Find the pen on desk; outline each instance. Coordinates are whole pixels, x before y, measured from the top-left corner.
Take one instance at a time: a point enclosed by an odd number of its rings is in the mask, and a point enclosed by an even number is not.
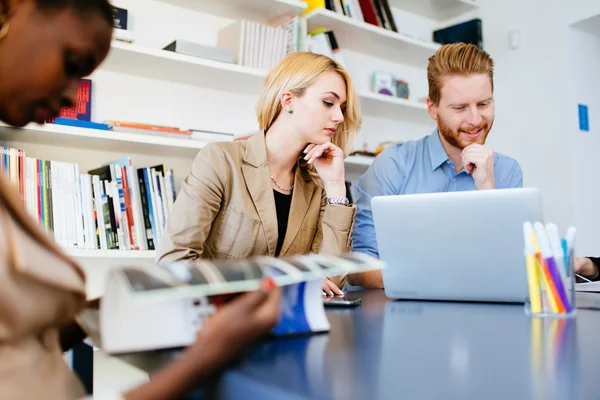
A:
[[[530,235],[531,223],[526,222],[523,227],[525,250],[526,265],[528,281],[529,293],[531,312],[535,314],[538,314],[542,312],[542,303],[540,289],[540,284],[539,275],[536,270],[535,252]]]
[[[537,263],[540,270],[541,280],[543,283],[544,291],[552,313],[559,313],[560,307],[559,309],[558,302],[559,298],[554,285],[546,262],[543,257],[541,253],[539,244],[532,226],[530,230],[530,235],[534,248],[536,256]]]
[[[571,307],[567,297],[562,278],[558,270],[545,229],[541,222],[534,222],[534,230],[538,239],[542,256],[545,260],[558,296],[557,301],[557,305],[559,309],[559,313],[571,312]]]

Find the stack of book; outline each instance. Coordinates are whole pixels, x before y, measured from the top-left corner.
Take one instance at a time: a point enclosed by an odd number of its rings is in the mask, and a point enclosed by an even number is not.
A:
[[[176,198],[176,192],[172,170],[160,165],[136,169],[128,156],[112,161],[92,170],[82,173],[77,164],[26,157],[24,150],[0,147],[0,172],[5,174],[15,184],[28,211],[54,238],[62,248],[138,250],[153,250],[163,233],[167,217]]]
[[[303,38],[306,36],[306,21],[297,16],[282,15],[265,24],[244,20],[238,20],[218,32],[218,47],[231,50],[236,64],[248,67],[270,69],[274,67],[287,55],[293,52],[306,50],[306,44]]]

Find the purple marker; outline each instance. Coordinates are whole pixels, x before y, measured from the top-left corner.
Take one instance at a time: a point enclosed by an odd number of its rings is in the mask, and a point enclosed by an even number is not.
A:
[[[569,313],[573,310],[567,296],[560,273],[557,266],[550,246],[549,239],[543,226],[539,221],[534,224],[534,230],[536,234],[542,256],[546,260],[549,271],[559,296],[566,312]]]

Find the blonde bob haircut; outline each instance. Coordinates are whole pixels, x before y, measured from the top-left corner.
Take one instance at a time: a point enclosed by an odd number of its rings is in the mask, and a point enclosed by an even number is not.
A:
[[[294,52],[285,57],[276,67],[272,69],[265,79],[262,93],[257,104],[257,116],[260,130],[266,132],[271,126],[280,114],[282,110],[281,97],[285,91],[289,91],[297,97],[302,97],[305,93],[306,89],[311,86],[322,73],[333,71],[339,74],[346,84],[346,106],[344,112],[344,121],[338,125],[336,133],[332,138],[331,142],[342,149],[346,158],[352,150],[362,122],[359,99],[349,74],[341,65],[329,57],[308,52]],[[315,170],[313,165],[309,165],[299,157],[300,167],[306,170],[314,183],[322,188],[322,183]]]

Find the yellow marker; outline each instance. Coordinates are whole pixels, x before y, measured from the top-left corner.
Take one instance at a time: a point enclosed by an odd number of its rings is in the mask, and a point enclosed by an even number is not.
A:
[[[528,281],[531,312],[534,313],[541,313],[542,309],[541,304],[540,283],[539,276],[536,271],[536,262],[534,254],[526,254],[526,262]]]
[[[555,288],[551,281],[549,283],[549,273],[544,273],[544,269],[545,261],[541,255],[541,251],[534,232],[533,230],[529,230],[531,241],[533,245],[535,251],[537,262],[538,260],[537,266],[539,266],[540,274],[546,290],[546,296],[548,300],[550,306],[551,312],[557,314],[559,313],[559,309],[558,305],[556,301],[556,295]]]
[[[540,285],[540,275],[537,271],[534,247],[531,237],[529,233],[530,232],[529,228],[531,224],[525,223],[524,228],[525,254],[528,285],[529,289],[530,307],[530,311],[535,314],[538,314],[542,312]]]

